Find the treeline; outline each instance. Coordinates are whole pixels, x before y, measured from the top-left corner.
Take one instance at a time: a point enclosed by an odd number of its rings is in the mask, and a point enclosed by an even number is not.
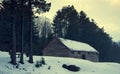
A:
[[[94,19],[89,19],[91,18],[87,17],[86,13],[83,11],[77,12],[75,8],[73,7],[75,6],[66,6],[64,7],[60,10],[58,10],[57,14],[54,19],[53,21],[53,25],[54,31],[55,36],[65,38],[74,40],[90,44],[93,47],[98,50],[100,55],[99,54],[100,60],[101,61],[113,61],[120,62],[119,55],[120,57],[120,54],[117,54],[120,52],[120,48],[116,43],[112,41],[112,39],[104,30],[104,28],[100,28],[98,27],[96,21],[95,23]]]

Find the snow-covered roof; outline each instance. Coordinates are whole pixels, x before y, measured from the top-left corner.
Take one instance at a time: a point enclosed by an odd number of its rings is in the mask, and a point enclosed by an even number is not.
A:
[[[85,51],[94,52],[98,52],[98,51],[89,45],[85,43],[80,42],[67,39],[59,38],[60,41],[71,50],[78,51]]]

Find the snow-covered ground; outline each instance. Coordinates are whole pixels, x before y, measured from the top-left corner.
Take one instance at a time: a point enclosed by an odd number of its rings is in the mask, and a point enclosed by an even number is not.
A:
[[[16,66],[14,66],[8,63],[10,61],[9,54],[5,52],[1,52],[0,50],[0,74],[120,74],[120,64],[116,63],[103,63],[93,62],[85,60],[79,59],[70,58],[66,58],[50,57],[45,57],[44,55],[44,59],[46,64],[45,65],[41,65],[43,66],[38,68],[35,67],[36,62],[36,61],[40,61],[41,59],[41,57],[39,56],[34,56],[34,61],[35,63],[31,64],[30,65],[27,61],[28,59],[26,56],[24,60],[25,60],[25,64],[22,65],[21,63],[19,66],[19,68],[16,68]],[[75,66],[80,67],[80,71],[75,72],[71,71],[68,70],[62,67],[63,64],[72,65],[77,65]]]

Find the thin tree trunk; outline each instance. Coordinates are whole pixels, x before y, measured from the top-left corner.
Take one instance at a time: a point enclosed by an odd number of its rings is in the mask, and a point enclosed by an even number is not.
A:
[[[33,59],[32,50],[32,9],[31,4],[31,0],[29,0],[29,11],[30,9],[29,14],[29,18],[30,16],[29,20],[30,30],[30,46],[29,57],[29,61],[27,62],[32,63],[33,63]]]
[[[21,31],[22,29],[21,36],[21,52],[20,63],[23,64],[24,64],[24,57],[23,59],[24,55],[23,57],[24,44],[24,18],[23,5],[23,0],[21,2],[21,20],[22,18],[21,27]]]
[[[14,23],[13,21],[13,44],[12,57],[12,61],[11,59],[12,62],[10,63],[15,64],[16,64],[16,38],[15,25],[15,20],[13,18]]]
[[[15,4],[13,0],[11,0],[11,9],[12,19],[12,23],[13,35],[13,48],[11,52],[11,63],[15,65],[16,65],[16,37],[15,24],[15,13],[14,15],[15,9]]]

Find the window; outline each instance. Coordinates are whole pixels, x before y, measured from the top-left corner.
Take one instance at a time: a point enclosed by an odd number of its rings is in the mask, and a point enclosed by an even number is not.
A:
[[[98,55],[98,53],[95,54]]]
[[[90,55],[90,52],[87,53]]]
[[[80,50],[79,52],[78,50],[78,54],[81,54]]]
[[[72,51],[70,52],[73,54],[76,52]]]
[[[94,53],[91,54],[94,55]]]
[[[84,55],[82,55],[82,59],[86,59],[86,56]]]

